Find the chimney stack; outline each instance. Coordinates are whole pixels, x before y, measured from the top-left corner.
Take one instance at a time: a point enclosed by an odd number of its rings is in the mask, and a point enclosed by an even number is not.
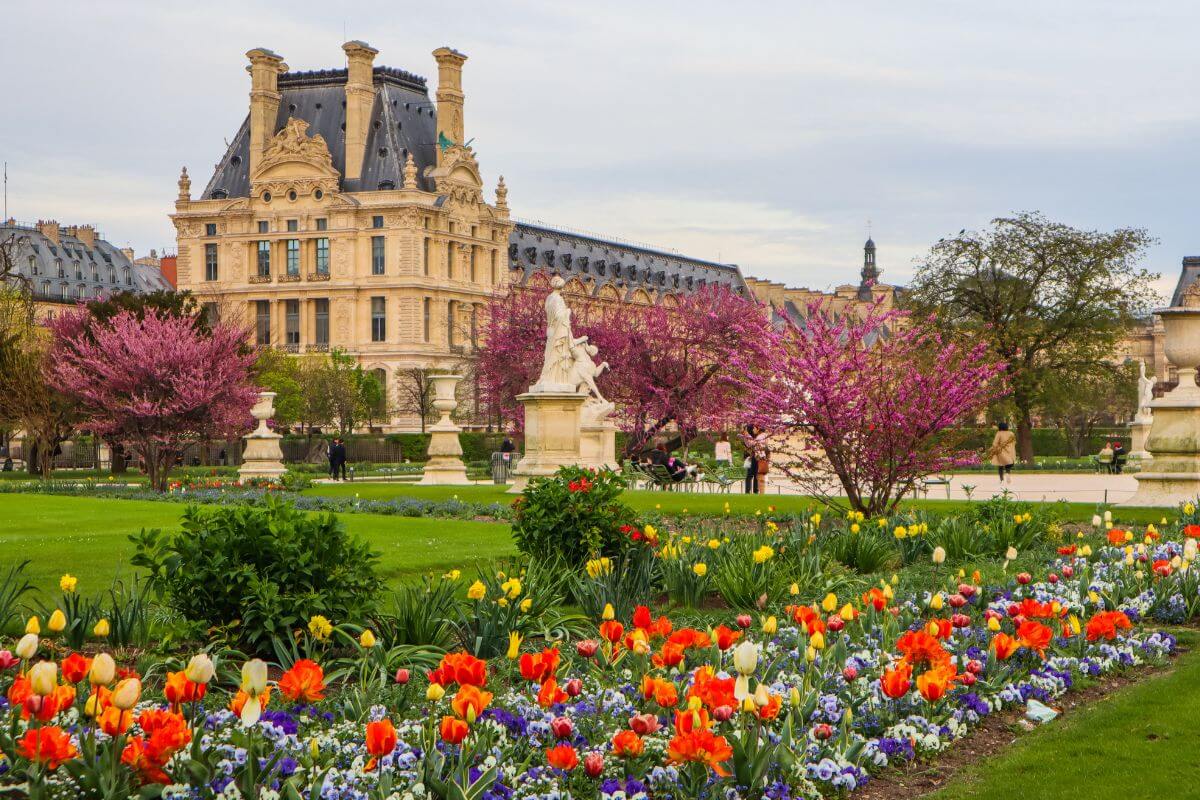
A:
[[[432,54],[437,62],[439,71],[437,95],[438,165],[442,163],[442,143],[446,140],[459,145],[464,144],[464,128],[463,115],[464,95],[462,91],[462,68],[467,58],[464,54],[447,47],[436,49]]]
[[[348,78],[345,86],[346,106],[345,147],[345,160],[344,179],[357,181],[361,176],[370,122],[375,96],[373,85],[373,62],[378,51],[362,41],[354,40],[343,45],[348,64]]]
[[[120,251],[126,258],[130,263],[133,263],[135,259],[135,252],[133,248],[129,247],[121,248],[120,247]]]
[[[282,57],[265,48],[256,48],[245,53],[251,64],[246,69],[251,74],[249,172],[252,176],[257,168],[267,144],[274,134],[281,94],[278,90],[278,76],[287,71],[287,65],[283,63]]]
[[[74,235],[89,251],[95,247],[96,235],[94,227],[90,225],[81,225],[76,228]]]
[[[60,227],[56,220],[39,220],[37,224],[37,228],[40,233],[51,241],[56,245],[60,243]]]

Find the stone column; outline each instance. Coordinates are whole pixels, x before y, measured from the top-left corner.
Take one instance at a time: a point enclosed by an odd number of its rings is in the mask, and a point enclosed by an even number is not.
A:
[[[429,456],[420,485],[468,484],[465,466],[461,459],[462,451],[458,436],[462,429],[451,421],[450,414],[458,405],[454,389],[461,379],[459,375],[448,374],[430,376],[435,395],[433,406],[441,415],[439,421],[429,429],[431,434]]]
[[[251,413],[258,422],[257,429],[243,437],[246,443],[243,458],[243,463],[238,472],[240,480],[255,478],[277,479],[286,472],[286,468],[282,463],[282,453],[280,445],[281,436],[268,428],[267,421],[274,415],[273,400],[276,395],[274,392],[260,392],[258,401],[252,409]]]
[[[1200,388],[1196,383],[1197,366],[1200,362],[1200,295],[1189,292],[1184,307],[1173,307],[1157,312],[1163,321],[1165,332],[1164,348],[1168,359],[1178,370],[1179,383],[1173,390],[1150,404],[1153,413],[1151,427],[1144,445],[1152,459],[1135,476],[1138,482],[1138,492],[1125,504],[1132,505],[1174,505],[1196,498],[1200,493]]]

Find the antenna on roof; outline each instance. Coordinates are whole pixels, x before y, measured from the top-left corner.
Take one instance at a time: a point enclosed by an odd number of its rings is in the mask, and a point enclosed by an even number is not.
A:
[[[868,218],[866,222],[868,237],[870,239],[872,235],[871,224],[871,220]]]

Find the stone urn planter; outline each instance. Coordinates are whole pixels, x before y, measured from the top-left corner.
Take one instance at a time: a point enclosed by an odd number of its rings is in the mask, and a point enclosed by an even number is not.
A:
[[[239,478],[243,480],[254,478],[277,479],[287,471],[282,462],[281,436],[269,429],[267,422],[274,414],[273,401],[277,393],[265,391],[259,393],[259,398],[251,410],[251,414],[258,422],[256,429],[243,437],[245,441],[242,466],[238,470]]]
[[[429,459],[426,463],[420,485],[469,484],[465,466],[461,459],[462,451],[458,436],[462,429],[451,420],[451,415],[457,406],[456,387],[462,378],[456,374],[430,375],[434,391],[433,406],[441,415],[437,423],[430,427]]]

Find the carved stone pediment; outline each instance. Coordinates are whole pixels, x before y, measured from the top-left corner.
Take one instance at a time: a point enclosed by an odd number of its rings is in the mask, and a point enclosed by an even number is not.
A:
[[[333,165],[331,154],[323,137],[319,135],[307,136],[308,122],[292,117],[269,142],[255,172],[251,177],[252,193],[258,195],[264,190],[277,194],[292,190],[305,194],[321,189],[326,192],[337,192],[339,183],[339,175]]]
[[[484,203],[482,192],[482,182],[477,161],[471,148],[456,144],[448,147],[442,152],[441,164],[426,171],[426,176],[432,180],[437,192],[466,205],[478,206]]]

